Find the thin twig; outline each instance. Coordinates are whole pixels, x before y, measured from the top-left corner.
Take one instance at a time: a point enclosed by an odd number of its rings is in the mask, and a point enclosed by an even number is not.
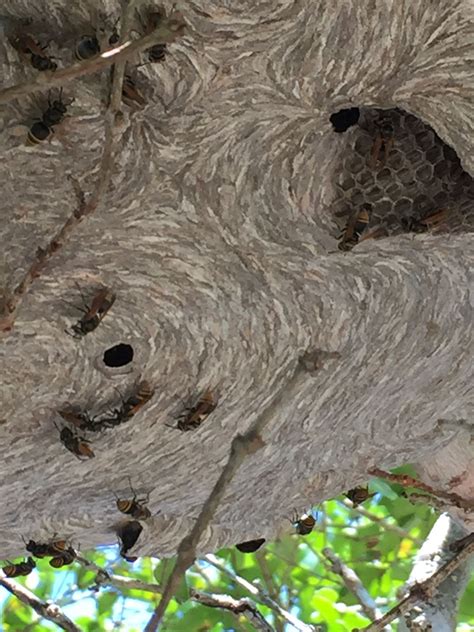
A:
[[[377,468],[371,468],[368,472],[370,475],[385,479],[389,481],[403,486],[404,487],[414,487],[422,490],[438,498],[447,500],[451,504],[467,511],[472,511],[474,508],[474,502],[466,500],[457,494],[435,489],[423,482],[408,475],[402,474],[393,474]]]
[[[78,555],[76,561],[89,570],[93,570],[96,574],[95,582],[97,586],[109,585],[117,588],[121,590],[130,590],[135,589],[156,594],[161,594],[162,592],[160,585],[147,583],[142,581],[110,573],[96,564]]]
[[[359,577],[354,571],[341,561],[339,557],[329,548],[323,548],[321,553],[329,560],[331,570],[341,577],[348,590],[353,593],[361,605],[363,611],[369,619],[373,621],[382,616],[381,612],[377,607],[375,602],[367,591]]]
[[[317,350],[301,356],[290,378],[281,386],[280,390],[255,421],[247,432],[235,436],[231,444],[229,457],[209,496],[205,502],[195,523],[189,534],[185,536],[178,547],[176,563],[164,589],[162,598],[143,632],[155,632],[173,595],[177,588],[181,578],[194,561],[196,556],[196,549],[202,534],[210,523],[229,485],[246,456],[253,454],[262,448],[265,444],[260,434],[274,418],[280,408],[284,399],[292,399],[297,395],[305,379],[305,373],[315,371],[319,368],[321,360],[321,353],[328,353]]]
[[[258,610],[255,604],[249,598],[244,598],[237,600],[228,595],[207,593],[195,590],[191,590],[191,598],[201,604],[209,607],[225,609],[238,616],[242,615],[246,617],[256,630],[264,632],[275,632],[274,628],[267,623],[263,616]]]
[[[279,602],[279,596],[277,587],[274,581],[269,567],[267,562],[265,553],[261,550],[255,553],[255,557],[260,568],[263,579],[269,596],[277,602]],[[283,625],[281,621],[277,620],[275,624],[275,628],[277,632],[283,632]]]
[[[102,155],[96,181],[93,192],[86,202],[84,194],[76,180],[70,177],[78,202],[77,207],[45,248],[38,248],[34,260],[15,289],[4,299],[0,313],[0,331],[8,332],[12,329],[15,319],[16,312],[21,302],[23,297],[34,281],[41,273],[51,257],[64,246],[79,223],[87,216],[93,213],[97,208],[108,188],[118,146],[119,136],[118,132],[121,122],[121,99],[123,79],[125,68],[125,56],[109,56],[110,50],[107,59],[107,65],[116,60],[110,94],[109,104],[105,117],[105,137]],[[174,38],[183,27],[182,17],[176,13],[166,20],[153,34],[154,39],[158,38],[158,33],[173,33]],[[135,1],[133,0],[125,10],[124,19],[124,30],[121,37],[128,39]],[[78,66],[96,67],[90,65],[98,62],[97,58],[71,67],[71,71]],[[150,35],[129,45],[129,50],[140,41],[142,46],[148,41],[148,48]],[[60,71],[53,75],[56,79]]]
[[[113,75],[111,92],[109,102],[109,110],[115,113],[120,110],[122,101],[122,95],[123,81],[126,65],[126,59],[119,59],[113,66]],[[121,26],[120,37],[117,46],[119,47],[125,44],[129,40],[131,31],[134,12],[139,0],[131,0],[123,12],[123,17],[121,21]]]
[[[69,632],[81,632],[81,629],[77,626],[66,616],[58,605],[40,600],[36,595],[21,585],[10,579],[4,578],[0,578],[0,584],[16,597],[23,603],[30,607],[40,616],[54,623],[60,628]]]
[[[277,613],[282,618],[292,625],[298,632],[314,632],[315,628],[311,625],[305,623],[301,621],[262,591],[253,584],[248,581],[227,568],[214,554],[209,554],[203,557],[204,561],[210,564],[229,577],[237,584],[252,595],[255,599],[268,607]]]
[[[421,539],[414,537],[408,532],[397,525],[390,523],[385,519],[370,512],[361,506],[354,507],[351,501],[345,499],[341,501],[344,506],[356,512],[374,522],[378,523],[383,529],[391,531],[398,534],[402,538],[411,540],[421,547],[423,542]]]
[[[168,17],[163,19],[158,28],[151,33],[134,41],[128,40],[114,48],[91,59],[79,62],[65,68],[50,72],[37,73],[35,79],[0,90],[0,105],[15,99],[33,93],[50,89],[56,86],[60,87],[67,82],[79,77],[95,73],[120,62],[124,62],[135,54],[145,50],[157,44],[173,42],[184,30],[185,24],[180,13],[174,12]]]
[[[425,600],[432,598],[440,584],[452,574],[456,568],[470,557],[474,552],[474,539],[465,539],[465,547],[459,547],[453,557],[436,571],[433,575],[424,581],[416,584],[412,586],[407,596],[404,598],[393,608],[382,617],[362,630],[366,632],[381,632],[385,626],[402,615],[402,614],[411,609],[416,602],[421,599]]]
[[[139,590],[155,594],[162,594],[162,587],[157,584],[146,583],[142,581],[114,574],[100,575],[96,576],[96,584],[100,586],[103,585],[108,585],[113,586],[121,590],[133,590],[131,589]]]

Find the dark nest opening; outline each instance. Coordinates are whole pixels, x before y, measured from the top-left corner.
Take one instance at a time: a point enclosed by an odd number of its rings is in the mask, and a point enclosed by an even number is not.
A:
[[[128,344],[120,343],[106,350],[104,353],[103,359],[106,366],[115,368],[124,366],[132,361],[134,356],[134,352],[132,346]]]

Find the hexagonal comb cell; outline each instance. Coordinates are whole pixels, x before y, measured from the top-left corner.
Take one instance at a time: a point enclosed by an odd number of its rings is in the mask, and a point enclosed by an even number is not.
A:
[[[356,217],[358,209],[365,204],[371,204],[370,219],[365,232],[369,232],[376,226],[387,228],[379,233],[392,235],[409,230],[437,232],[443,230],[474,230],[474,179],[463,170],[456,152],[439,138],[432,128],[416,117],[399,109],[384,110],[360,108],[360,118],[341,153],[340,169],[337,174],[335,184],[337,202],[333,210],[339,228],[344,231],[351,218]]]

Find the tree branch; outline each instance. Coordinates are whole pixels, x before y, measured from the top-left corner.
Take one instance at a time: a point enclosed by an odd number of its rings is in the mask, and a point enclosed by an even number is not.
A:
[[[323,548],[322,553],[328,559],[331,564],[331,570],[340,576],[348,590],[355,595],[362,607],[363,611],[369,619],[373,621],[382,616],[381,612],[377,607],[375,602],[365,588],[357,574],[350,568],[344,564],[336,554],[330,548]]]
[[[261,614],[257,609],[256,605],[249,598],[244,598],[237,600],[228,595],[206,593],[195,590],[191,590],[191,598],[196,601],[206,606],[216,608],[221,608],[229,611],[236,615],[244,615],[254,627],[257,630],[264,632],[274,632],[274,628],[269,625]]]
[[[41,600],[33,593],[21,585],[10,579],[4,578],[0,578],[0,584],[16,597],[23,603],[30,607],[41,617],[54,623],[60,628],[69,632],[81,632],[81,629],[77,626],[65,615],[57,604],[49,603]]]
[[[262,438],[261,433],[279,410],[284,399],[292,398],[299,392],[307,372],[311,373],[318,370],[329,356],[327,351],[316,350],[303,356],[299,360],[290,378],[281,386],[280,390],[255,421],[246,433],[236,435],[232,441],[228,460],[204,505],[190,533],[184,537],[178,548],[176,563],[164,589],[162,598],[146,627],[144,632],[154,632],[160,622],[181,578],[194,561],[196,556],[196,549],[202,534],[210,523],[229,485],[246,456],[253,454],[262,448],[265,444]]]
[[[404,474],[393,474],[377,468],[371,468],[368,472],[370,475],[385,479],[391,482],[396,483],[405,487],[414,487],[422,490],[438,498],[447,500],[449,503],[467,511],[472,511],[474,508],[474,502],[466,500],[454,493],[446,492],[442,490],[437,490],[419,480]]]
[[[209,554],[204,556],[203,560],[210,564],[232,579],[232,581],[239,585],[253,596],[260,602],[275,611],[281,617],[293,626],[298,632],[314,632],[314,626],[306,624],[284,609],[276,602],[254,585],[227,568],[215,555]]]
[[[433,574],[429,578],[424,581],[414,584],[406,597],[402,599],[399,603],[382,617],[364,629],[367,632],[379,632],[390,622],[398,618],[413,607],[416,602],[431,599],[436,592],[438,586],[442,583],[453,573],[456,568],[464,562],[474,553],[474,534],[471,534],[473,537],[464,540],[463,545],[458,547],[453,557],[443,565]]]
[[[81,556],[77,556],[76,561],[86,568],[96,572],[95,582],[98,587],[109,585],[122,590],[130,590],[135,589],[156,594],[161,594],[162,590],[161,586],[157,584],[152,584],[115,574],[111,574],[96,564]]]
[[[0,90],[0,105],[15,99],[36,92],[62,86],[67,82],[79,77],[95,73],[120,62],[124,62],[135,54],[145,50],[156,44],[173,42],[183,31],[185,25],[180,12],[174,12],[168,17],[163,19],[158,28],[151,33],[134,41],[128,40],[94,58],[76,63],[68,67],[51,72],[37,73],[35,79]]]

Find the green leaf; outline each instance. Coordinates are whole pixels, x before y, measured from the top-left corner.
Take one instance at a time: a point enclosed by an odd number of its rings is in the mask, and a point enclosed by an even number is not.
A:
[[[97,601],[97,606],[98,614],[101,615],[107,613],[111,614],[113,606],[119,597],[116,591],[108,590],[107,592],[103,592],[99,597]]]
[[[387,481],[383,479],[379,478],[370,479],[370,487],[371,491],[378,492],[383,496],[392,500],[396,500],[399,496],[399,495]]]

